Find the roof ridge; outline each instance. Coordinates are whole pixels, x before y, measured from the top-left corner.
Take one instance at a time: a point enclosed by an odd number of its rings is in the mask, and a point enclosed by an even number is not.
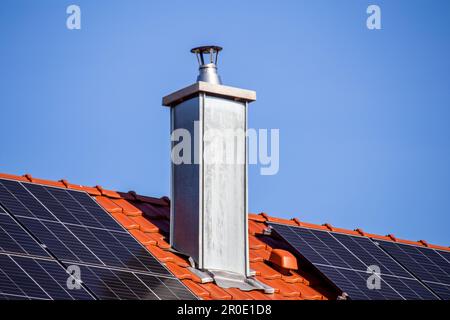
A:
[[[122,199],[141,202],[161,206],[170,206],[170,199],[167,197],[156,198],[137,194],[135,191],[122,192],[105,189],[99,185],[92,187],[69,183],[65,178],[58,181],[36,178],[27,173],[21,176],[10,174],[0,173],[0,178],[27,182],[76,190],[84,191],[93,196],[103,196],[114,199]],[[360,227],[353,230],[335,227],[328,223],[325,223],[321,225],[302,221],[297,218],[288,219],[275,217],[271,216],[264,212],[258,214],[249,213],[249,219],[254,221],[263,222],[273,222],[282,224],[291,225],[320,230],[331,231],[352,235],[358,235],[370,238],[431,248],[441,250],[450,251],[450,247],[428,243],[426,240],[421,239],[416,241],[398,238],[391,234],[383,235],[368,233],[364,232]]]
[[[170,199],[166,196],[159,198],[151,197],[137,194],[135,191],[122,192],[105,189],[99,185],[93,186],[93,187],[70,183],[67,179],[61,179],[57,181],[53,180],[37,178],[33,177],[32,175],[27,173],[21,176],[12,174],[0,173],[0,178],[25,182],[29,182],[43,185],[82,191],[86,192],[92,196],[103,196],[114,199],[136,200],[142,202],[162,206],[170,206]]]

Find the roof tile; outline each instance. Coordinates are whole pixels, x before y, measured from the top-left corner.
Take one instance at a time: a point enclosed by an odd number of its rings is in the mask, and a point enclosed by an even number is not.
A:
[[[232,299],[237,300],[253,300],[252,296],[244,291],[242,291],[236,288],[229,288],[224,290],[229,293],[232,297]]]
[[[98,185],[96,186],[94,186],[98,189],[102,195],[113,199],[119,199],[121,198],[120,194],[116,192],[111,190],[107,190],[102,187]]]
[[[310,223],[305,222],[298,220],[300,219],[294,218],[293,220],[295,221],[298,226],[302,227],[315,229],[322,230],[330,231],[328,227],[327,226]]]
[[[249,233],[253,235],[258,234],[263,234],[266,227],[263,223],[259,223],[251,220],[248,221]]]
[[[139,229],[139,225],[136,223],[131,219],[122,213],[111,213],[113,212],[109,213],[124,227],[128,230],[137,229]]]
[[[211,298],[219,300],[231,300],[232,298],[231,294],[230,294],[221,288],[216,285],[212,283],[206,283],[200,285],[205,289],[210,292]]]
[[[171,253],[167,251],[160,248],[155,245],[149,245],[145,247],[160,261],[163,262],[174,262],[174,259],[172,255],[169,254]]]
[[[67,187],[65,188],[67,188],[75,190],[87,192],[89,195],[94,196],[99,196],[101,195],[100,191],[96,188],[92,187],[89,187],[73,184],[64,179],[60,181]]]
[[[249,237],[249,248],[253,250],[266,249],[266,244],[257,238],[255,237]]]
[[[261,222],[265,222],[267,220],[263,215],[259,214],[257,214],[249,213],[248,216],[249,219],[255,221]]]
[[[0,178],[5,179],[15,180],[20,181],[29,181],[26,177],[20,176],[9,174],[0,173]]]
[[[66,187],[63,182],[59,181],[50,180],[35,178],[30,175],[31,174],[26,174],[23,176],[29,180],[29,182],[30,182],[43,185],[59,187],[60,188],[66,188]]]
[[[146,246],[149,245],[155,245],[157,242],[139,229],[133,229],[129,231],[139,242]]]
[[[300,297],[300,290],[297,285],[287,283],[284,281],[280,279],[272,279],[274,280],[265,279],[261,277],[256,277],[258,278],[263,282],[275,289],[275,292],[281,294],[282,296],[289,297]]]
[[[122,213],[123,211],[123,209],[110,199],[107,197],[103,196],[99,196],[95,198],[98,203],[106,210],[111,213]]]
[[[182,280],[183,283],[197,296],[204,299],[208,297],[210,297],[210,295],[209,291],[204,288],[200,285],[196,283],[191,280]]]
[[[167,262],[166,265],[169,270],[176,276],[181,280],[188,279],[195,281],[200,283],[202,281],[197,276],[192,273],[186,268],[181,267],[176,264],[171,262]]]
[[[281,223],[281,224],[292,225],[297,225],[297,223],[293,220],[292,219],[290,220],[282,218],[273,217],[268,215],[265,213],[261,213],[262,216],[267,219],[268,222]]]
[[[147,219],[141,216],[137,216],[133,217],[129,217],[138,224],[140,230],[146,233],[155,233],[159,231],[159,228],[152,223]]]
[[[272,268],[270,266],[263,262],[252,262],[254,263],[250,263],[251,269],[257,272],[257,276],[258,275],[266,279],[280,279],[282,276],[279,272]]]
[[[122,208],[123,212],[124,213],[128,216],[138,216],[142,215],[142,211],[137,208],[127,201],[123,199],[113,199],[112,201],[117,205]]]

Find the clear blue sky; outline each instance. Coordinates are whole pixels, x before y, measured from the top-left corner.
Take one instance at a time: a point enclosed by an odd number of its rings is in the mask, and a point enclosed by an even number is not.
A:
[[[196,60],[188,51],[193,46],[213,43],[225,47],[220,60],[220,73],[225,84],[257,90],[259,100],[250,107],[250,126],[254,128],[280,128],[280,172],[274,176],[260,176],[258,167],[250,167],[250,210],[317,223],[328,222],[336,226],[384,234],[393,233],[398,237],[450,245],[450,1],[373,0],[321,1],[172,1],[2,0],[0,11],[0,172],[19,174],[29,173],[37,177],[56,179],[65,178],[73,182],[157,196],[167,195],[169,188],[169,111],[161,106],[161,97],[194,82],[197,74]],[[382,11],[382,30],[372,32],[365,27],[368,4],[378,4]],[[78,4],[82,11],[82,30],[66,30],[66,6]]]

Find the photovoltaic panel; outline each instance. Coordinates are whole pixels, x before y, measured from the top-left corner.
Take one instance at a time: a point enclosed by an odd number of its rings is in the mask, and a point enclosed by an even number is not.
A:
[[[103,264],[93,253],[62,224],[57,222],[45,221],[34,219],[18,217],[18,219],[27,229],[31,231],[34,236],[38,238],[40,242],[44,244],[59,260],[77,263],[92,263]]]
[[[137,273],[136,276],[149,288],[156,288],[155,291],[161,299],[166,300],[190,300],[195,299],[191,292],[187,291],[181,283],[176,279],[159,277],[155,277],[150,275]]]
[[[311,263],[341,290],[349,295],[350,299],[390,299],[437,299],[436,295],[416,279],[396,261],[381,249],[371,240],[367,238],[331,232],[284,225],[272,223],[271,227],[283,238],[303,257]],[[367,269],[372,266],[379,266],[381,289],[369,289],[367,283],[368,278],[372,275]]]
[[[375,265],[381,266],[381,273],[384,275],[392,275],[400,277],[411,278],[411,274],[409,273],[387,254],[383,251],[377,248],[373,241],[367,238],[359,237],[355,237],[337,233],[333,233],[333,237],[334,237],[368,266]]]
[[[54,215],[43,207],[25,188],[24,186],[17,182],[8,180],[2,180],[1,183],[3,186],[3,197],[7,198],[9,204],[13,206],[9,209],[7,204],[4,205],[17,216],[31,217],[40,219],[56,221],[56,219]],[[2,186],[0,186],[0,191],[2,191]],[[10,192],[5,192],[6,189]]]
[[[66,300],[91,300],[94,298],[82,287],[77,290],[69,290],[66,285],[66,281],[69,276],[64,269],[56,261],[29,257],[0,254],[0,295],[7,299],[38,299],[47,300],[51,299]]]
[[[426,282],[427,286],[429,287],[438,295],[444,300],[450,300],[450,286],[448,285],[439,284],[430,282]]]
[[[169,299],[173,300],[186,299],[197,299],[183,286],[179,280],[170,278],[158,277],[147,274],[142,274],[126,271],[103,268],[83,265],[81,268],[81,279],[92,291],[98,298],[112,300],[164,300]]]
[[[0,214],[0,252],[13,253],[36,256],[49,257],[49,255],[22,227],[13,220],[13,218],[5,213]]]
[[[398,261],[410,272],[417,278],[422,281],[443,299],[448,300],[450,297],[450,264],[445,257],[447,253],[445,251],[405,244],[383,241],[378,241],[379,245],[387,252]]]
[[[73,265],[81,268],[81,281],[97,298],[126,299],[195,299],[191,292],[162,265],[139,243],[89,196],[82,192],[0,179],[0,204],[5,207],[4,219],[13,223],[23,231],[31,233],[38,243],[33,240],[35,245],[48,255],[39,243],[59,261],[52,261],[57,264],[61,263],[67,266]],[[25,260],[21,262],[26,268],[37,269],[37,265]],[[52,267],[39,259],[38,265],[47,268]],[[27,251],[15,249],[17,253],[32,254]],[[64,277],[59,280],[66,281],[68,276],[64,269]],[[63,299],[65,293],[60,293],[59,297],[53,294],[58,299]],[[8,299],[12,296],[1,293]],[[18,297],[29,297],[20,293]],[[30,296],[38,299],[43,297]],[[44,290],[47,295],[53,295]],[[10,226],[4,222],[2,225]]]
[[[367,281],[368,275],[366,272],[354,270],[333,267],[331,266],[317,265],[318,269],[338,287],[344,292],[347,293],[352,300],[402,300],[402,297],[394,291],[391,287],[386,285],[384,282],[381,284],[382,290],[369,290],[367,287]]]

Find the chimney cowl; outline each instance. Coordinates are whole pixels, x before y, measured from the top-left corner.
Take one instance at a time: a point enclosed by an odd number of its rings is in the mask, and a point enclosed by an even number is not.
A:
[[[223,48],[219,46],[210,45],[208,46],[202,46],[191,49],[191,52],[195,54],[197,58],[199,65],[199,74],[196,81],[201,81],[216,84],[222,84],[221,78],[218,74],[217,70],[218,54]],[[209,54],[209,59],[207,58]]]

